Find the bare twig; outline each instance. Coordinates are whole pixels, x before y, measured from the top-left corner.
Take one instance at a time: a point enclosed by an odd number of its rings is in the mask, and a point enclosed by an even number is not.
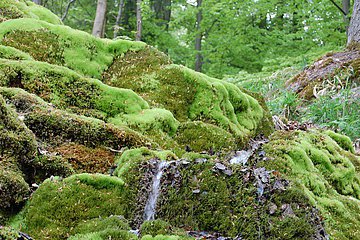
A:
[[[347,16],[347,13],[342,9],[343,8],[339,6],[334,0],[330,0],[342,13],[344,16]]]
[[[68,14],[71,4],[72,4],[77,0],[70,0],[67,5],[65,12],[62,17],[61,20],[62,21],[64,21],[66,18]]]

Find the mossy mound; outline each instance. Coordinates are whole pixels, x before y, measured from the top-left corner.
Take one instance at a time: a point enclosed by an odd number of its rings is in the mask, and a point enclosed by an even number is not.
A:
[[[35,60],[56,64],[61,66],[65,66],[89,77],[95,77],[99,78],[104,70],[112,63],[114,57],[121,55],[130,50],[139,50],[145,47],[145,43],[122,40],[113,41],[96,38],[84,32],[72,29],[62,25],[54,24],[34,19],[27,18],[25,19],[17,19],[0,23],[0,41],[2,45],[10,46],[27,53],[32,56]]]
[[[133,53],[125,54],[125,56],[116,60],[103,76],[103,81],[117,87],[129,88],[133,90],[142,97],[154,107],[164,108],[171,111],[179,122],[200,121],[218,126],[231,134],[241,142],[245,144],[246,140],[260,132],[269,134],[272,130],[272,123],[267,120],[266,110],[261,107],[258,101],[249,95],[243,92],[236,86],[207,76],[177,65],[166,65],[166,60],[156,62],[153,64],[147,59],[152,59],[151,55],[157,55],[151,51],[147,51],[144,58],[135,58]],[[134,78],[134,74],[128,75],[122,73],[132,66],[138,66],[137,63],[141,66],[145,64],[148,68],[140,68],[135,67],[132,71],[138,70],[142,77]],[[200,132],[197,135],[205,135],[210,133]]]
[[[312,129],[307,131],[278,132],[271,137],[271,142],[264,147],[272,161],[263,162],[263,165],[271,169],[275,169],[284,177],[299,184],[299,188],[307,197],[312,205],[319,209],[321,214],[325,217],[327,229],[332,237],[336,239],[358,239],[359,235],[360,215],[360,160],[358,156],[353,155],[354,150],[349,138],[329,131],[321,131]]]
[[[30,1],[24,0],[2,0],[0,4],[0,23],[11,19],[26,18],[30,18],[37,19],[48,22],[54,24],[62,24],[61,20],[54,14],[49,10],[38,5]]]
[[[62,180],[56,178],[47,180],[39,188],[32,197],[29,205],[26,210],[25,225],[30,235],[37,239],[44,239],[48,238],[55,239],[63,239],[77,233],[84,233],[92,229],[97,230],[96,225],[106,227],[99,217],[105,219],[112,215],[123,215],[125,209],[127,204],[122,197],[123,193],[124,183],[119,178],[102,175],[97,175],[81,174],[79,175],[74,175],[66,179]],[[99,221],[92,222],[96,217]]]

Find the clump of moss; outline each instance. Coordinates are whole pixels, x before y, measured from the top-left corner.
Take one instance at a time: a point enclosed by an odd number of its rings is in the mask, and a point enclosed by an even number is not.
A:
[[[21,120],[19,120],[17,114],[6,105],[4,98],[0,94],[0,156],[14,156],[21,160],[25,161],[29,161],[35,156],[36,148],[36,144],[34,136],[31,131],[27,128]]]
[[[76,233],[76,228],[80,223],[79,231],[84,227],[87,229],[85,225],[87,221],[91,221],[96,218],[106,218],[112,215],[123,215],[126,204],[123,197],[124,183],[119,178],[102,175],[97,175],[81,174],[79,175],[74,175],[62,181],[56,178],[52,180],[49,179],[42,183],[39,189],[33,195],[24,213],[25,219],[26,231],[32,236],[37,239],[43,239],[47,238],[58,239],[67,238]]]
[[[50,23],[57,24],[62,24],[61,20],[54,14],[49,10],[45,8],[26,0],[3,0],[0,4],[0,23],[11,19],[24,18],[30,18],[39,19]]]
[[[312,205],[320,210],[320,213],[325,217],[327,225],[327,229],[332,237],[339,239],[348,239],[355,238],[360,233],[356,227],[360,224],[359,212],[360,214],[360,177],[359,173],[360,159],[351,153],[352,149],[348,138],[329,131],[322,132],[318,130],[309,130],[306,132],[299,131],[289,132],[278,132],[272,136],[271,141],[265,147],[266,153],[274,160],[265,162],[261,165],[271,168],[276,169],[287,178],[300,184],[298,188],[306,195]]]
[[[106,230],[95,232],[88,233],[84,234],[76,234],[76,235],[69,238],[67,239],[72,240],[86,240],[90,239],[99,240],[106,240],[110,239],[115,240],[137,240],[138,238],[133,234],[127,231],[121,230],[106,229]]]
[[[151,144],[151,142],[143,136],[125,127],[119,127],[109,124],[104,123],[103,121],[91,118],[83,117],[68,113],[58,110],[48,111],[45,109],[36,109],[36,110],[27,115],[24,121],[28,127],[32,130],[37,137],[45,141],[50,141],[56,145],[64,141],[69,141],[81,144],[85,146],[93,148],[99,146],[109,147],[116,150],[120,150],[123,147],[141,146],[147,144]]]
[[[28,198],[29,194],[29,186],[25,181],[23,177],[21,172],[17,169],[16,165],[10,164],[6,162],[6,159],[3,159],[0,155],[0,161],[2,166],[0,168],[0,199],[1,197],[0,209],[4,210],[5,209],[14,208],[24,202]]]
[[[196,121],[194,122],[187,122],[180,125],[179,129],[175,138],[178,143],[184,147],[188,146],[194,151],[198,152],[206,150],[218,151],[222,150],[225,151],[228,149],[235,149],[237,145],[237,141],[232,134],[223,129],[212,124],[208,124],[200,121]]]
[[[8,59],[13,60],[32,60],[32,57],[29,55],[15,48],[7,46],[4,46],[0,45],[0,58]]]
[[[74,143],[66,143],[52,150],[52,152],[58,152],[63,157],[66,162],[68,162],[77,173],[101,173],[105,174],[109,172],[109,170],[114,164],[115,153],[110,151],[103,147],[90,148],[83,145],[78,144]]]
[[[34,19],[26,18],[28,19],[18,19],[4,22],[0,24],[0,40],[3,45],[10,45],[31,55],[35,60],[46,61],[50,63],[55,63],[72,69],[86,76],[100,78],[102,73],[112,62],[114,57],[118,56],[130,50],[136,51],[145,47],[144,43],[121,40],[114,41],[96,38],[87,33],[75,30],[65,26],[52,24]],[[49,51],[49,46],[52,46],[52,50]]]
[[[152,47],[148,46],[140,51],[129,51],[122,56],[115,58],[113,62],[109,68],[105,71],[102,77],[103,81],[108,84],[114,86],[122,88],[128,88],[133,90],[136,92],[141,92],[148,89],[150,90],[159,87],[156,81],[153,80],[152,80],[151,76],[162,68],[162,67],[171,63],[170,59],[164,54]],[[151,82],[153,81],[153,85]]]
[[[159,235],[163,235],[170,234],[171,232],[171,225],[165,221],[161,220],[155,220],[151,221],[146,221],[141,225],[140,229],[141,235],[150,235],[154,236]]]

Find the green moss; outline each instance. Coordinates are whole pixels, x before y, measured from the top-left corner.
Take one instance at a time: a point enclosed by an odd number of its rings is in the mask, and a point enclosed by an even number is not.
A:
[[[14,47],[30,54],[34,59],[51,63],[56,63],[60,65],[68,67],[80,73],[90,77],[95,77],[99,78],[104,70],[112,63],[114,57],[122,54],[130,50],[139,50],[145,47],[144,43],[121,40],[112,41],[96,38],[84,32],[78,31],[62,25],[55,25],[45,22],[33,19],[15,19],[17,20],[7,21],[0,24],[0,39],[2,44]],[[49,52],[49,45],[51,47]]]
[[[272,136],[270,143],[264,147],[269,157],[274,160],[262,163],[265,167],[276,169],[287,178],[300,184],[298,188],[305,194],[314,207],[318,208],[323,216],[325,216],[327,229],[332,237],[339,239],[349,239],[356,238],[359,233],[357,229],[349,226],[355,226],[360,224],[360,220],[359,216],[360,210],[360,176],[358,171],[359,167],[360,159],[351,153],[352,149],[351,141],[346,137],[329,131],[309,130],[306,132],[299,131],[289,132],[278,132]]]
[[[0,58],[15,60],[32,60],[32,57],[26,53],[22,52],[23,51],[18,50],[15,48],[7,46],[4,46],[0,45]]]
[[[1,200],[0,207],[1,210],[12,208],[14,208],[25,201],[29,195],[29,187],[23,178],[22,173],[18,170],[12,170],[18,168],[15,166],[8,166],[10,165],[3,161],[6,161],[0,157],[0,162],[2,166],[0,168],[0,196]]]
[[[146,109],[139,113],[133,114],[128,114],[115,116],[113,119],[109,119],[109,122],[113,123],[116,125],[124,125],[128,126],[132,129],[140,130],[138,131],[142,132],[146,132],[151,130],[162,131],[170,135],[171,136],[175,134],[177,130],[179,124],[172,114],[172,113],[164,109]]]
[[[233,134],[239,139],[238,143],[244,141],[259,132],[266,132],[267,135],[271,132],[272,122],[264,120],[264,110],[255,99],[244,93],[237,86],[215,79],[211,78],[183,67],[174,65],[167,65],[166,61],[160,62],[156,62],[153,66],[149,60],[157,54],[147,51],[144,57],[130,53],[122,58],[116,59],[112,67],[107,70],[103,77],[105,82],[114,86],[128,88],[132,89],[150,103],[150,106],[164,108],[172,112],[176,118],[181,122],[194,121],[201,121],[213,124]],[[131,68],[132,74],[126,76],[126,69]],[[143,78],[134,78],[136,71],[138,75],[143,74]],[[139,68],[131,66],[142,66],[145,65],[149,68]],[[265,131],[257,131],[259,127]]]
[[[57,239],[61,239],[66,238],[76,233],[74,228],[79,224],[83,224],[87,221],[100,217],[105,218],[114,215],[123,215],[126,204],[122,198],[124,184],[119,178],[102,175],[95,175],[82,174],[74,175],[62,181],[57,179],[44,181],[38,190],[34,193],[29,204],[26,208],[25,215],[25,219],[26,231],[32,236],[37,239],[44,239],[48,238]]]
[[[228,149],[235,149],[237,145],[237,141],[232,134],[221,128],[216,126],[216,125],[204,123],[199,121],[193,122],[187,122],[180,125],[179,129],[175,138],[178,143],[183,147],[188,146],[192,149],[191,150],[199,152],[205,150],[211,150],[218,151],[222,150],[225,151]]]
[[[349,137],[339,134],[336,133],[332,131],[326,131],[326,134],[331,137],[334,141],[336,141],[338,145],[342,148],[347,151],[350,151],[351,153],[355,153],[355,152],[351,139]]]
[[[38,95],[46,101],[51,102],[62,109],[71,106],[88,109],[95,109],[104,112],[109,116],[114,116],[120,113],[127,113],[131,114],[148,108],[148,104],[140,97],[130,90],[110,87],[94,79],[85,78],[66,68],[39,62],[31,61],[20,61],[0,60],[0,72],[1,80],[0,85],[11,87],[20,87],[31,93]]]
[[[90,239],[95,240],[106,240],[110,239],[115,240],[134,240],[139,239],[134,235],[127,231],[121,230],[106,229],[106,230],[84,234],[76,234],[76,235],[69,238],[67,239],[72,240],[86,240]]]
[[[119,149],[126,146],[128,147],[139,146],[146,144],[150,144],[148,139],[141,135],[125,127],[119,127],[109,124],[105,124],[103,121],[91,118],[83,117],[68,113],[58,110],[48,111],[45,109],[37,109],[29,114],[25,119],[26,124],[35,134],[39,138],[45,141],[49,141],[56,144],[56,142],[69,141],[79,143],[89,147],[103,146],[115,149]]]
[[[155,220],[153,221],[146,221],[141,225],[140,230],[141,235],[150,235],[154,236],[159,235],[165,235],[171,233],[171,225],[165,221],[159,220]]]
[[[140,147],[142,148],[138,148],[125,151],[116,161],[116,163],[118,166],[114,173],[114,175],[115,175],[122,178],[129,175],[129,171],[131,171],[143,162],[145,162],[151,159],[156,159],[164,161],[172,160],[177,159],[176,155],[170,151],[154,151],[149,149],[145,147]]]
[[[36,145],[35,138],[31,131],[27,128],[21,120],[19,120],[17,114],[11,109],[6,105],[4,98],[0,94],[0,156],[13,156],[19,160],[25,161],[29,161],[35,156],[36,150]]]
[[[35,4],[30,1],[22,0],[16,1],[18,0],[3,0],[0,4],[1,11],[0,12],[0,22],[5,21],[10,19],[25,18],[32,18],[37,19],[51,23],[56,24],[62,24],[61,20],[54,14],[49,10],[45,8]]]

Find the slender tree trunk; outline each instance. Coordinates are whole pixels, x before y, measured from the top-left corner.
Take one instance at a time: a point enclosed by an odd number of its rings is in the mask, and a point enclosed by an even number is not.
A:
[[[96,14],[94,23],[93,28],[92,34],[97,37],[104,37],[105,26],[106,16],[107,1],[105,0],[98,0]]]
[[[68,3],[64,13],[61,19],[61,21],[64,21],[66,18],[70,9],[71,5],[72,4],[77,0],[70,0]]]
[[[168,31],[169,29],[169,25],[171,18],[172,8],[171,10],[172,6],[172,0],[165,0],[164,3],[165,8],[164,13],[164,20],[166,24],[166,26],[165,30]]]
[[[354,8],[351,19],[350,25],[348,31],[348,39],[347,43],[348,45],[353,42],[360,43],[360,0],[355,0],[354,4]]]
[[[117,37],[119,32],[120,22],[122,18],[122,16],[124,5],[124,0],[120,0],[118,11],[118,13],[116,19],[114,30],[114,38],[116,38]]]
[[[202,39],[203,35],[201,31],[201,22],[203,17],[202,15],[202,11],[201,7],[202,3],[202,0],[197,0],[197,6],[198,10],[197,17],[196,25],[197,35],[195,41],[196,58],[195,63],[195,71],[201,72],[202,70],[203,61],[203,57],[201,52],[202,48]]]
[[[342,8],[344,13],[343,16],[344,21],[346,25],[346,31],[348,35],[348,29],[350,21],[349,15],[350,9],[350,0],[342,0]]]
[[[42,5],[42,0],[33,0],[33,2],[39,5]]]
[[[137,24],[136,41],[141,41],[142,33],[142,22],[141,5],[141,0],[137,0],[136,5],[136,14]]]

